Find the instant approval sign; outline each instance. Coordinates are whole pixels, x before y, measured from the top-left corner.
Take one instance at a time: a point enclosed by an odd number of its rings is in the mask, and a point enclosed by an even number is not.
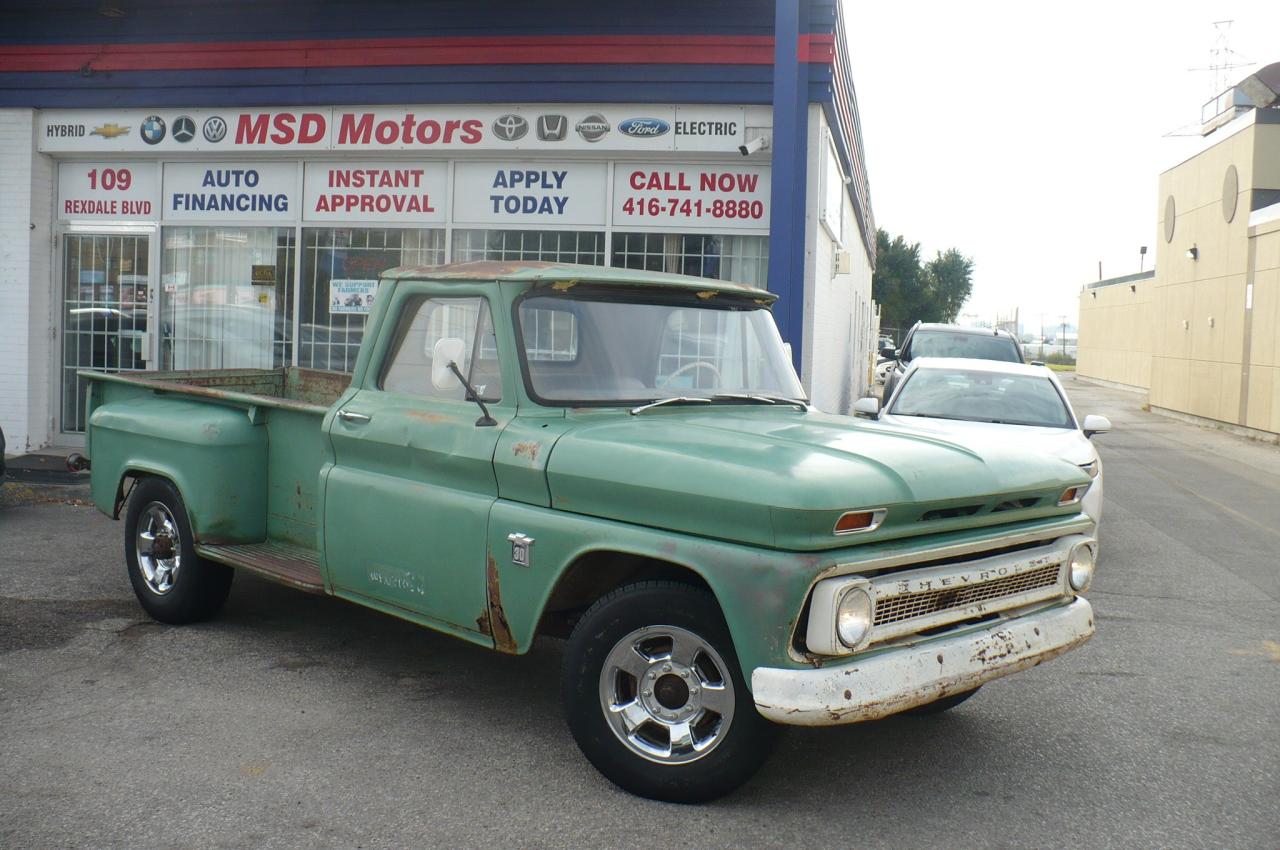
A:
[[[304,187],[304,218],[308,220],[327,220],[420,223],[444,223],[448,201],[447,184],[448,166],[442,162],[395,163],[348,162],[338,163],[309,162],[305,164]]]
[[[461,224],[505,224],[538,227],[553,227],[557,225],[601,226],[605,219],[607,168],[606,163],[515,163],[499,162],[459,162],[455,165],[454,222]]]

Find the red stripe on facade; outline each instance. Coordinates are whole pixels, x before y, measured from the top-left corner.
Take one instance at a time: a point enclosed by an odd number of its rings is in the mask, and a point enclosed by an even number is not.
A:
[[[711,64],[772,65],[774,39],[770,36],[593,35],[583,36],[404,38],[126,44],[32,45],[0,45],[0,72],[78,72],[87,66],[96,71],[149,71],[195,69],[235,69],[538,64]],[[798,46],[801,62],[831,62],[831,35],[803,35]]]
[[[828,64],[834,62],[835,56],[835,40],[833,34],[810,33],[799,35],[798,53],[799,61],[805,63]]]

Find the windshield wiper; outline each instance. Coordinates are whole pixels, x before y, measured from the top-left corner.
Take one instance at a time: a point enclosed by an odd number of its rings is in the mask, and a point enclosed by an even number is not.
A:
[[[804,400],[775,395],[751,393],[719,393],[712,396],[713,399],[729,399],[745,401],[754,403],[794,405],[803,410],[808,410],[808,404]]]
[[[669,404],[684,403],[711,403],[711,399],[707,397],[694,397],[678,396],[659,399],[649,403],[635,407],[630,410],[630,415],[636,415],[649,409]]]

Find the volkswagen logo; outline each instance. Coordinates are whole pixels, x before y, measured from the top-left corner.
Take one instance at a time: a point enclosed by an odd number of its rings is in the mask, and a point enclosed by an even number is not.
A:
[[[528,121],[521,116],[513,114],[507,114],[501,116],[494,121],[492,127],[494,133],[497,138],[504,141],[514,141],[520,139],[526,135],[528,130]]]
[[[152,145],[158,144],[165,137],[166,129],[166,125],[163,119],[157,115],[150,115],[143,122],[140,129],[141,135],[143,139],[147,144]]]
[[[563,141],[567,134],[568,126],[567,117],[563,115],[552,115],[548,114],[539,116],[536,123],[536,134],[538,139],[542,141],[555,142]]]
[[[601,115],[597,113],[588,116],[578,123],[575,128],[578,134],[585,140],[592,143],[600,141],[611,129],[611,124]]]
[[[190,141],[195,137],[196,131],[196,126],[194,120],[189,116],[184,115],[175,119],[171,133],[174,140],[181,143],[185,143]]]
[[[618,130],[625,135],[632,137],[646,138],[664,136],[670,129],[670,124],[665,120],[654,118],[630,118],[619,123]]]
[[[225,138],[227,130],[227,125],[223,118],[216,115],[205,120],[202,129],[203,135],[206,140],[211,143],[217,143],[221,141]]]

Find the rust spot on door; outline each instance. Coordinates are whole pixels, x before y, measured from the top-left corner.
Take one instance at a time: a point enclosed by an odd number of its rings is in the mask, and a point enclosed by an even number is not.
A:
[[[412,410],[406,412],[408,416],[421,421],[434,424],[447,421],[447,416],[441,414],[423,411],[416,411]]]
[[[516,646],[501,601],[499,577],[496,562],[491,552],[487,557],[487,611],[479,619],[487,619],[488,631],[494,642],[494,648],[502,653],[516,654]]]
[[[531,463],[536,462],[541,446],[540,442],[530,441],[516,443],[513,447],[513,455],[517,457],[527,457]]]

